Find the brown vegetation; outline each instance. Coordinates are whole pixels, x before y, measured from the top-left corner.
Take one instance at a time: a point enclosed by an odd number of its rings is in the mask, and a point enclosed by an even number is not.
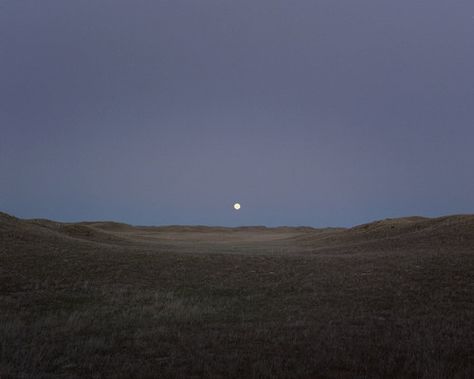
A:
[[[347,229],[293,228],[138,227],[108,222],[66,224],[43,220],[21,220],[0,212],[0,377],[46,378],[119,377],[213,377],[256,378],[265,377],[368,378],[472,378],[474,371],[474,216],[453,216],[434,219],[409,218],[380,221]]]

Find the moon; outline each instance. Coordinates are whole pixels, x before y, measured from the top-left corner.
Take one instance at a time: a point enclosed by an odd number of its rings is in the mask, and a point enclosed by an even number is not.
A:
[[[234,206],[233,206],[235,210],[240,210],[241,206],[239,203],[235,203]]]

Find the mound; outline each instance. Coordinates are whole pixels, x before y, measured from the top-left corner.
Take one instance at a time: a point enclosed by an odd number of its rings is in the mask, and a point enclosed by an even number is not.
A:
[[[355,226],[356,227],[350,228],[353,230],[375,231],[380,230],[392,229],[408,227],[416,224],[430,219],[418,216],[411,216],[413,217],[395,218],[389,218]]]
[[[63,235],[71,238],[85,240],[93,242],[104,243],[121,243],[126,242],[126,239],[118,236],[116,234],[110,233],[104,229],[97,229],[89,225],[80,223],[73,223],[69,224],[59,224],[57,231]]]
[[[2,212],[0,212],[0,223],[14,223],[19,221],[19,219],[6,213]]]
[[[133,226],[123,223],[109,221],[106,221],[102,222],[84,222],[80,223],[80,225],[84,225],[92,227],[96,229],[100,229],[106,231],[123,231],[133,229]]]
[[[373,249],[379,250],[409,248],[436,249],[440,246],[465,249],[474,248],[474,215],[454,215],[437,218],[412,217],[383,220],[357,226],[344,230],[336,230],[321,234],[315,233],[310,233],[297,237],[295,243],[315,250],[334,249],[358,250]]]
[[[52,242],[57,243],[61,240],[81,240],[85,242],[112,243],[127,243],[126,239],[120,237],[101,229],[97,229],[84,223],[65,223],[57,222],[45,219],[38,219],[22,220],[4,213],[0,213],[0,240],[6,244],[9,241],[15,243],[31,241]]]

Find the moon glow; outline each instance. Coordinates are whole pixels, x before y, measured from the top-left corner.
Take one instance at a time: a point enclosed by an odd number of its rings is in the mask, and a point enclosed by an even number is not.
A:
[[[235,203],[234,206],[233,206],[235,210],[240,210],[241,206],[239,203]]]

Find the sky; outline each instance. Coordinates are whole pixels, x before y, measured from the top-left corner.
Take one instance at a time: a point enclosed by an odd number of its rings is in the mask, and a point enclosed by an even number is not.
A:
[[[0,210],[24,218],[47,218],[61,221],[114,220],[140,225],[192,224],[217,225],[268,225],[350,226],[379,219],[415,215],[432,216],[474,212],[474,4],[473,0],[185,0],[0,0]],[[234,202],[241,202],[241,211],[233,210]]]

